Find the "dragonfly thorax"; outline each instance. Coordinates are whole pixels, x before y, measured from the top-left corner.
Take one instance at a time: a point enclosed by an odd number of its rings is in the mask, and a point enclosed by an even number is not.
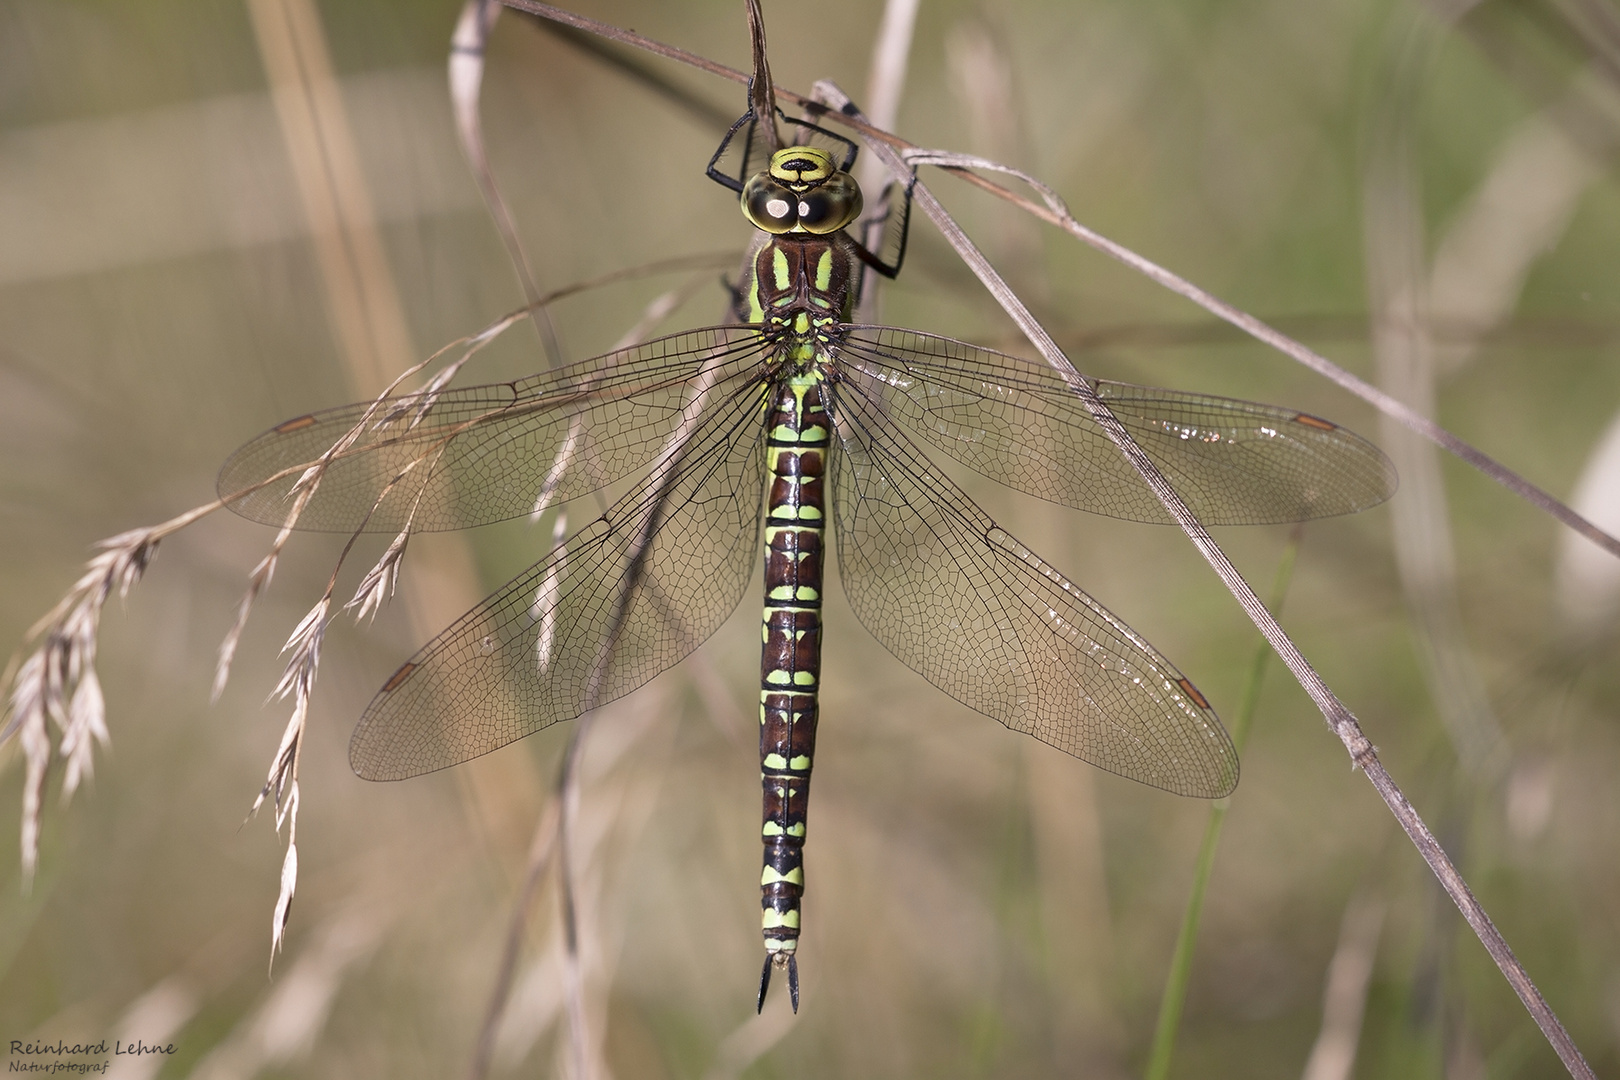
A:
[[[838,325],[851,317],[853,288],[857,281],[858,258],[852,241],[844,232],[825,236],[802,234],[779,235],[759,234],[747,262],[741,298],[746,302],[745,319],[761,326],[782,345],[784,357],[808,362],[826,355],[829,340]]]

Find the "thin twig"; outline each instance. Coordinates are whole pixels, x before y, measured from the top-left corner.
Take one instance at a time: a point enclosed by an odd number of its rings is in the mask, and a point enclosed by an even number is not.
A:
[[[750,105],[757,128],[763,135],[767,151],[773,153],[782,148],[783,144],[776,122],[777,110],[774,84],[769,66],[763,17],[759,0],[745,0],[749,30],[753,75],[749,82]]]
[[[1329,965],[1323,997],[1323,1024],[1302,1073],[1303,1080],[1349,1080],[1353,1074],[1357,1047],[1385,909],[1384,903],[1369,892],[1361,891],[1352,897],[1343,915],[1338,943]]]
[[[482,1019],[473,1055],[466,1074],[467,1080],[483,1080],[492,1064],[497,1033],[509,999],[527,927],[528,914],[555,850],[560,820],[557,800],[551,800],[543,809],[530,845],[524,884],[514,904],[502,952],[500,965]]]
[[[110,739],[105,722],[105,704],[95,666],[102,608],[115,591],[123,598],[142,577],[163,539],[225,505],[215,500],[153,527],[128,531],[97,543],[98,551],[67,595],[29,629],[26,640],[39,642],[28,656],[13,655],[0,682],[1,743],[16,735],[21,745],[25,763],[20,830],[21,861],[25,888],[31,883],[37,864],[44,791],[52,764],[59,756],[66,764],[62,794],[64,801],[70,798],[81,779],[90,775],[95,744],[106,745]],[[54,745],[50,736],[53,725],[60,734]]]
[[[937,165],[956,173],[965,168],[987,169],[1014,175],[1040,192],[1047,205],[1044,209],[1008,193],[1015,203],[1143,274],[1163,287],[1189,299],[1224,320],[1279,351],[1375,406],[1379,411],[1431,441],[1613,554],[1620,555],[1620,542],[1550,494],[1396,398],[1361,379],[1255,317],[1219,299],[1199,287],[1079,223],[1056,193],[1029,175],[1000,164],[967,156],[924,151],[906,154],[907,159]],[[1006,190],[996,185],[989,185],[998,192]]]
[[[1098,423],[1155,494],[1295,676],[1349,752],[1353,764],[1362,769],[1493,958],[1572,1075],[1586,1078],[1594,1075],[1575,1044],[1430,830],[1382,765],[1352,712],[1340,701],[1284,631],[1184,501],[1044,329],[921,181],[913,186],[914,205],[923,210]],[[913,174],[910,162],[882,140],[867,140],[868,148],[886,162],[897,182],[906,182]],[[830,83],[818,83],[818,94],[841,109],[853,108],[845,95]]]
[[[564,934],[570,1022],[576,1076],[585,1077],[587,1036],[577,934],[578,923],[572,876],[570,825],[578,799],[578,761],[587,735],[632,602],[646,582],[646,562],[663,515],[662,509],[681,474],[687,444],[697,429],[709,393],[719,375],[718,366],[708,366],[691,382],[681,421],[670,434],[648,485],[655,489],[653,512],[646,515],[639,532],[630,540],[628,568],[619,585],[607,631],[597,652],[582,702],[582,710],[560,764],[558,786],[560,811],[558,855],[559,881]]]
[[[247,0],[260,56],[269,77],[272,101],[309,226],[332,325],[346,369],[360,394],[372,392],[415,355],[399,292],[384,251],[356,142],[342,100],[320,16],[312,0]]]
[[[357,145],[343,102],[320,13],[312,0],[246,0],[259,53],[267,74],[278,122],[309,227],[332,327],[347,374],[359,394],[370,394],[390,382],[391,373],[408,366],[416,354],[397,285],[384,250]],[[323,596],[287,642],[292,655],[275,697],[294,696],[294,708],[265,783],[249,814],[255,813],[271,791],[275,794],[277,829],[289,822],[288,843],[272,927],[272,960],[281,947],[296,887],[297,853],[298,775],[311,695],[337,571]],[[268,584],[281,550],[335,453],[359,436],[356,430],[336,445],[292,488],[297,497],[270,552],[254,571],[235,624],[222,643],[215,679],[215,697],[222,691],[239,638],[257,597]]]
[[[679,107],[695,120],[714,131],[717,136],[723,134],[736,119],[736,108],[726,108],[706,100],[695,93],[688,87],[668,77],[648,63],[639,51],[616,48],[596,35],[544,17],[532,16],[530,24],[621,72],[651,91],[663,102]]]
[[[1421,82],[1445,39],[1446,25],[1420,9],[1395,22],[1386,50],[1390,70],[1373,111],[1372,138],[1363,177],[1365,263],[1375,360],[1380,384],[1425,415],[1434,412],[1437,376],[1434,343],[1429,333],[1429,300],[1425,268],[1426,239],[1414,154],[1414,115]],[[1509,752],[1466,635],[1457,595],[1456,560],[1437,448],[1382,416],[1382,444],[1395,462],[1406,496],[1392,503],[1391,512],[1396,560],[1430,695],[1464,770],[1477,782],[1490,784],[1509,766]]]
[[[457,134],[492,221],[507,253],[531,311],[531,319],[541,342],[548,370],[562,364],[563,354],[548,308],[538,304],[540,293],[530,261],[518,235],[515,220],[497,184],[489,162],[478,104],[485,70],[489,36],[502,8],[497,0],[466,0],[454,31],[448,64],[448,81]]]
[[[1542,489],[1415,410],[1257,318],[1225,302],[1200,287],[1081,224],[1064,208],[1044,207],[993,182],[961,168],[946,170],[952,175],[1017,206],[1131,268],[1328,379],[1463,460],[1483,474],[1613,554],[1620,555],[1620,539],[1609,534]],[[550,19],[698,68],[715,76],[741,84],[747,84],[747,74],[673,46],[533,0],[501,0],[507,6]],[[826,118],[842,123],[867,139],[901,150],[916,150],[917,146],[856,118],[835,111]],[[810,109],[819,105],[814,99],[776,86],[777,97]]]
[[[1191,892],[1188,897],[1161,1000],[1149,1062],[1144,1074],[1146,1080],[1164,1080],[1168,1075],[1190,979],[1192,963],[1206,890],[1212,873],[1214,859],[1231,796],[1213,803],[1198,855]],[[1267,667],[1274,651],[1263,639],[1256,648],[1232,730],[1233,746],[1242,755],[1257,706]],[[1293,528],[1274,577],[1269,604],[1272,614],[1280,613],[1303,536],[1303,522]]]
[[[874,47],[867,85],[867,100],[871,118],[877,127],[894,128],[907,71],[919,0],[887,0]],[[877,276],[872,268],[862,264],[855,321],[870,325],[879,323]],[[892,206],[869,206],[861,222],[852,228],[870,250],[877,251]],[[882,190],[886,173],[881,164],[870,157],[856,162],[856,179],[863,191],[878,192]]]
[[[1573,1075],[1593,1076],[1589,1066],[1426,825],[1385,770],[1353,714],[1334,695],[1177,494],[1058,347],[922,183],[915,184],[914,199],[1083,403],[1159,498],[1322,711],[1327,723],[1362,769],[1476,933]],[[1041,209],[986,180],[972,179],[977,185],[998,192],[1090,244],[1361,396],[1611,551],[1620,554],[1620,543],[1567,507],[1431,421],[1303,346],[1178,276],[1081,225],[1060,204]],[[512,6],[666,56],[742,83],[747,78],[739,72],[629,32],[531,0],[503,0]],[[895,149],[904,141],[872,129],[858,114],[840,107],[831,114],[864,136],[869,150],[883,158],[897,182],[909,182],[913,169]],[[836,88],[820,83],[818,98],[849,100]],[[780,90],[778,95],[814,108],[818,104]]]

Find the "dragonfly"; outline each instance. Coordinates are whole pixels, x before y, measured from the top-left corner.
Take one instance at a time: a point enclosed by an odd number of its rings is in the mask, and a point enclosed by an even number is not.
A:
[[[1102,769],[1180,795],[1218,799],[1237,786],[1239,757],[1212,707],[1192,682],[1146,640],[998,524],[930,459],[936,453],[1029,496],[1116,518],[1168,524],[1173,519],[1062,379],[1041,363],[924,332],[850,322],[864,270],[894,278],[904,257],[910,191],[885,193],[885,204],[904,203],[893,258],[850,235],[864,210],[852,142],[798,118],[797,144],[770,153],[746,114],[717,149],[707,172],[734,192],[754,234],[732,300],[732,321],[646,342],[509,383],[417,392],[300,416],[272,428],[229,457],[217,487],[236,512],[256,521],[305,529],[357,533],[456,529],[525,516],[635,477],[627,493],[424,646],[386,681],[360,719],[348,750],[353,771],[367,780],[400,780],[462,763],[628,694],[699,647],[739,606],[764,551],[760,714],[763,963],[757,1005],[762,1010],[774,970],[783,970],[796,1009],[808,794],[817,732],[825,557],[831,535],[842,587],[859,622],[901,662],[966,706]],[[1378,448],[1336,424],[1291,408],[1096,379],[1096,392],[1204,524],[1290,523],[1359,511],[1391,496],[1395,470]]]

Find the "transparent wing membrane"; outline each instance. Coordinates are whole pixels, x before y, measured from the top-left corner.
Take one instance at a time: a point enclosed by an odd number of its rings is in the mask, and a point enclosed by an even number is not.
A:
[[[630,692],[689,653],[733,611],[753,573],[764,472],[759,425],[772,349],[756,328],[737,325],[678,334],[518,382],[411,395],[314,414],[281,424],[236,452],[221,471],[219,489],[245,517],[281,525],[300,477],[329,454],[298,527],[329,530],[450,529],[510,518],[592,491],[658,461],[646,481],[544,559],[463,617],[399,670],[368,708],[351,742],[351,764],[364,778],[397,779],[454,765]],[[862,623],[902,661],[961,702],[1102,768],[1179,794],[1219,797],[1236,784],[1237,758],[1215,715],[1186,679],[1139,636],[996,525],[898,432],[894,420],[968,467],[1034,496],[1111,516],[1158,523],[1170,517],[1066,385],[1046,366],[934,335],[877,327],[849,327],[834,346],[834,513],[843,584]],[[1206,524],[1281,522],[1353,512],[1389,497],[1394,471],[1376,447],[1326,421],[1274,406],[1103,381],[1097,391]]]
[[[686,656],[718,628],[740,602],[758,557],[758,527],[764,480],[762,432],[764,385],[755,383],[710,390],[702,420],[677,456],[663,456],[649,479],[543,559],[466,614],[402,666],[369,705],[351,740],[350,761],[357,775],[374,780],[402,779],[458,764],[629,693]]]
[[[513,383],[415,394],[298,417],[258,437],[226,462],[218,487],[241,515],[282,525],[305,475],[319,480],[297,523],[301,529],[382,531],[448,529],[512,518],[589,492],[653,465],[646,480],[540,562],[470,611],[398,670],[368,708],[351,741],[351,765],[367,779],[399,779],[456,764],[624,695],[683,658],[720,625],[740,600],[756,563],[764,474],[761,412],[778,363],[768,336],[747,325],[681,333]],[[1046,366],[934,335],[877,327],[843,327],[826,362],[836,432],[831,496],[843,583],[860,621],[903,662],[965,704],[1102,768],[1180,794],[1217,798],[1236,785],[1238,762],[1228,737],[1198,691],[1147,642],[995,524],[916,449],[901,428],[971,468],[1033,496],[1112,516],[1158,523],[1170,517],[1067,386]],[[1102,381],[1096,390],[1206,524],[1283,522],[1350,512],[1381,502],[1394,490],[1393,467],[1373,445],[1326,421],[1271,405]]]
[[[348,443],[331,457],[296,525],[305,530],[397,532],[409,522],[413,531],[437,531],[474,526],[530,514],[540,505],[575,498],[632,474],[653,458],[679,422],[687,384],[705,370],[715,371],[718,392],[759,376],[765,349],[756,328],[712,327],[666,337],[515,382],[446,390],[430,397],[420,393],[335,408],[282,423],[241,448],[226,461],[217,483],[220,494],[239,514],[262,523],[281,526],[295,503],[290,495],[303,474],[339,443]]]
[[[837,348],[844,377],[930,445],[972,469],[1027,494],[1099,514],[1150,523],[1171,523],[1170,515],[1065,383],[1048,366],[942,337],[883,327],[852,327]],[[1395,469],[1377,447],[1343,428],[1297,411],[1233,399],[1098,380],[1093,383],[1099,395],[1206,526],[1289,522],[1349,513],[1378,504],[1394,493]]]
[[[840,575],[850,602],[862,624],[901,661],[955,699],[1009,726],[1113,773],[1179,794],[1209,798],[1229,794],[1238,778],[1238,757],[1225,731],[1191,683],[1141,637],[1008,534],[886,423],[891,398],[848,383],[837,400],[833,492]]]

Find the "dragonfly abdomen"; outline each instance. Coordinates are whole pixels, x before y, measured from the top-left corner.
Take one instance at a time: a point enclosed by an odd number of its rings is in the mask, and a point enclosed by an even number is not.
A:
[[[787,966],[791,996],[797,1001],[795,952],[800,931],[800,902],[804,887],[803,849],[806,833],[806,810],[816,731],[819,681],[825,500],[823,490],[830,434],[820,377],[809,372],[784,378],[776,388],[767,420],[767,462],[771,483],[767,509],[761,676],[760,746],[763,799],[762,927],[766,954],[766,979],[772,966]]]

